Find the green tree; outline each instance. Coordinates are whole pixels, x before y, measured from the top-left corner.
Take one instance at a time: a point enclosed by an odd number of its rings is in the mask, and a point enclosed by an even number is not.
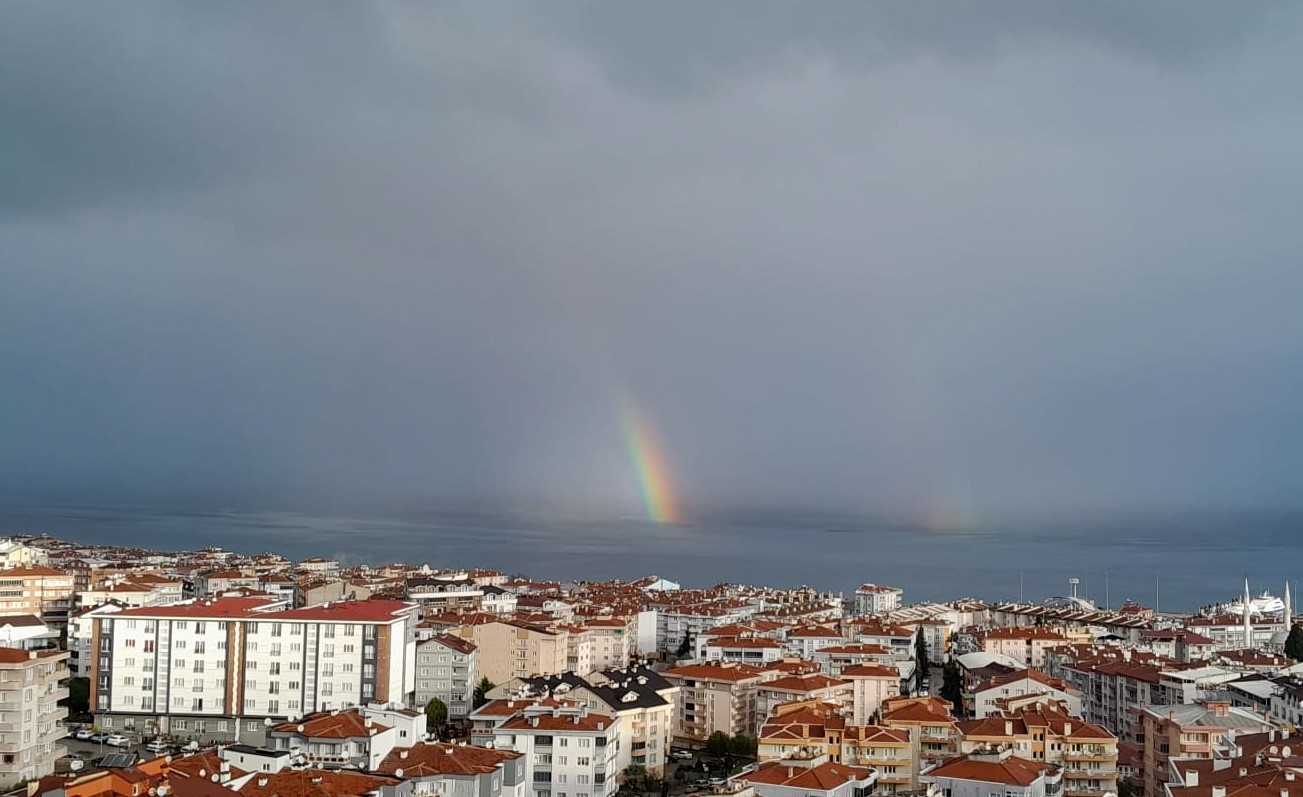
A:
[[[427,717],[427,731],[441,734],[448,720],[448,709],[446,704],[440,699],[436,697],[430,700],[426,705],[424,710]]]
[[[687,656],[692,651],[693,643],[692,635],[686,633],[676,652],[676,656],[681,658]]]
[[[930,666],[926,642],[923,629],[920,625],[915,640],[916,682],[916,691],[920,692],[927,687],[930,670]]]
[[[67,707],[72,716],[84,715],[89,712],[90,678],[72,678],[69,682],[69,696],[59,701],[59,704]]]
[[[943,681],[941,689],[941,696],[952,703],[955,716],[962,716],[963,710],[962,677],[957,662],[949,661],[943,667]]]
[[[708,738],[705,745],[705,749],[708,754],[716,758],[722,758],[729,753],[731,744],[731,739],[728,734],[722,731],[714,731]]]
[[[758,746],[757,740],[742,733],[738,733],[729,740],[728,752],[733,756],[740,757],[749,757],[754,756],[757,750]]]
[[[473,697],[473,704],[474,708],[479,708],[488,702],[488,692],[497,686],[489,680],[485,675],[477,685],[474,690]]]
[[[1286,640],[1284,650],[1286,656],[1297,661],[1303,661],[1303,626],[1297,625],[1293,625]]]

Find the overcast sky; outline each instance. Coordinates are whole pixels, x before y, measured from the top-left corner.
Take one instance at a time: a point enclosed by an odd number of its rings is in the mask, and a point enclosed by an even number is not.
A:
[[[1303,7],[1291,2],[1076,2],[483,2],[457,3],[2,3],[0,7],[0,478],[4,494],[158,499],[171,496],[555,496],[635,509],[637,492],[620,426],[620,405],[634,403],[655,427],[688,512],[715,503],[818,505],[906,514],[941,522],[1020,509],[1297,505],[1303,476]]]

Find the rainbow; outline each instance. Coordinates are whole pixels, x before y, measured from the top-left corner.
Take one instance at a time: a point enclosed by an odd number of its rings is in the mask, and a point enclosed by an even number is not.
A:
[[[648,519],[656,523],[678,523],[682,521],[676,496],[672,486],[668,464],[650,425],[635,405],[627,402],[622,406],[620,415],[632,465],[636,474]]]

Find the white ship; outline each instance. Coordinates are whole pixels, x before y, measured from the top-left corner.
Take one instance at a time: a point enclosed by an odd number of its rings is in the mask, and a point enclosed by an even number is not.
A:
[[[1251,617],[1278,617],[1284,614],[1286,607],[1286,603],[1282,598],[1274,596],[1268,591],[1264,591],[1259,597],[1250,599],[1248,603],[1248,609]],[[1242,616],[1244,612],[1245,600],[1241,598],[1233,602],[1216,606],[1216,613]]]

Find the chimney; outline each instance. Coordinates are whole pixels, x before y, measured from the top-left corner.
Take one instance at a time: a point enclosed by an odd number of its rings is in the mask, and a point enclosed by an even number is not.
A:
[[[400,751],[400,759],[404,759],[405,760],[408,756],[408,750],[405,749]]]
[[[1066,736],[1071,735],[1073,727],[1071,722],[1064,722],[1064,735]]]

